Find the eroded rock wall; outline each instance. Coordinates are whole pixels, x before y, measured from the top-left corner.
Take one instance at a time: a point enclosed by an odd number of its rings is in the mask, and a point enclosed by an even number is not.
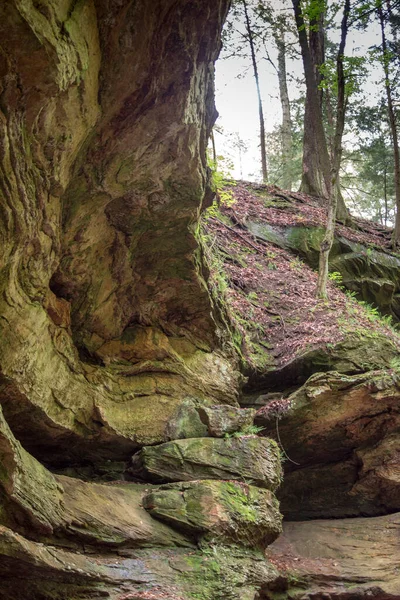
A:
[[[213,63],[220,47],[220,33],[228,2],[96,2],[87,0],[64,2],[16,0],[0,7],[1,49],[1,245],[1,340],[0,344],[1,402],[9,425],[30,451],[49,462],[67,463],[71,460],[122,458],[141,444],[169,440],[168,425],[184,402],[236,403],[238,372],[222,353],[217,314],[213,311],[199,260],[195,224],[201,208],[210,198],[205,160],[205,144],[215,116],[213,96]]]
[[[2,599],[163,598],[252,598],[274,573],[261,552],[281,532],[281,515],[273,492],[281,476],[277,448],[257,438],[225,439],[250,419],[237,407],[240,373],[222,319],[209,294],[195,230],[200,212],[212,199],[204,149],[216,114],[213,96],[213,64],[219,51],[221,30],[229,0],[14,0],[0,6],[0,240],[0,570]],[[216,433],[219,439],[212,443],[198,473],[193,467],[194,455],[180,468],[173,462],[156,483],[132,467],[131,456],[141,448],[150,455],[153,445],[192,437],[199,448]],[[232,476],[240,481],[222,482],[233,450],[237,462]],[[259,471],[251,471],[252,458],[261,453]]]

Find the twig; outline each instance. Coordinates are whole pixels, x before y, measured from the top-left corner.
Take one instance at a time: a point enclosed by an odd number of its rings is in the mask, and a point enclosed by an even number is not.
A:
[[[298,463],[294,461],[289,457],[284,448],[281,441],[279,433],[278,421],[278,417],[276,417],[276,429],[278,441],[282,450],[282,451],[288,460],[292,463],[298,466],[302,466]]]

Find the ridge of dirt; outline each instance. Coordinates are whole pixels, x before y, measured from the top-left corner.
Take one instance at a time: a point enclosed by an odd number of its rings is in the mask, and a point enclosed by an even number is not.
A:
[[[319,199],[300,192],[291,192],[282,190],[276,186],[239,181],[226,187],[227,193],[231,194],[234,201],[233,205],[223,207],[222,211],[238,222],[244,222],[248,219],[260,220],[279,227],[293,227],[301,225],[307,227],[326,227],[326,209],[322,206]],[[393,229],[361,218],[352,216],[352,228],[339,223],[335,227],[335,234],[351,241],[371,246],[375,246],[384,251],[391,251],[391,240]]]

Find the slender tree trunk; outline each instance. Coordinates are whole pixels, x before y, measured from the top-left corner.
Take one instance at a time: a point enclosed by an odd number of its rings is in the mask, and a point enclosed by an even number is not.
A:
[[[210,138],[211,138],[212,150],[212,155],[213,167],[216,171],[217,169],[217,158],[216,149],[215,138],[213,129],[211,129]]]
[[[384,222],[385,226],[387,226],[388,214],[388,208],[387,189],[387,171],[386,166],[385,164],[384,175],[384,197],[385,209],[385,213]]]
[[[260,131],[260,146],[261,156],[262,178],[265,183],[268,181],[268,175],[266,154],[265,131],[265,124],[263,111],[263,107],[260,89],[257,63],[254,43],[253,34],[248,13],[247,0],[242,0],[244,9],[247,33],[250,47],[254,78],[256,85],[258,100]]]
[[[293,181],[293,170],[292,166],[293,154],[293,146],[292,125],[290,109],[290,105],[287,82],[286,61],[286,48],[284,23],[280,21],[275,39],[276,44],[278,51],[278,76],[280,96],[282,111],[282,120],[281,143],[283,168],[282,187],[287,190],[291,190]]]
[[[392,91],[389,76],[388,53],[385,29],[384,17],[381,2],[377,9],[378,16],[380,22],[382,47],[382,58],[385,80],[385,85],[387,100],[387,107],[393,146],[395,190],[396,210],[395,226],[393,236],[393,245],[397,247],[400,243],[400,157],[396,116],[393,104]]]
[[[327,139],[329,153],[331,161],[333,157],[333,140],[335,127],[333,110],[331,98],[329,90],[325,90],[325,102],[326,114],[328,125],[328,130],[326,135]]]
[[[318,16],[313,19],[310,23],[309,32],[309,45],[314,74],[317,87],[317,92],[321,109],[323,108],[324,91],[321,85],[323,80],[322,72],[320,67],[325,63],[325,34],[324,11],[320,9]]]
[[[343,15],[341,26],[341,38],[336,62],[337,68],[338,92],[335,133],[333,141],[333,152],[331,168],[331,175],[330,192],[326,232],[320,248],[319,265],[319,273],[317,285],[317,297],[322,298],[327,298],[327,293],[326,289],[327,285],[329,264],[329,254],[333,244],[336,216],[340,190],[338,184],[337,186],[342,153],[342,142],[345,120],[345,110],[346,106],[345,95],[345,78],[343,66],[343,61],[348,29],[348,19],[350,11],[350,0],[345,0]]]
[[[379,222],[382,226],[384,224],[384,220],[383,220],[381,204],[378,201],[378,214]]]

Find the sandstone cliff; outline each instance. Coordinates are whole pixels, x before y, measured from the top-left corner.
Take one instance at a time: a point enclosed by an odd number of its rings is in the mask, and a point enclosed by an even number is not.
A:
[[[391,557],[399,551],[397,533],[399,504],[398,437],[399,424],[398,355],[400,340],[388,322],[371,322],[369,312],[332,286],[330,306],[321,306],[313,300],[313,272],[294,255],[303,255],[298,237],[275,231],[276,221],[262,212],[264,188],[257,197],[236,185],[236,204],[199,218],[214,200],[204,151],[214,118],[213,70],[229,0],[11,0],[0,5],[0,411],[0,598],[7,600],[79,600],[104,597],[119,600],[260,600],[291,598],[400,598],[399,579]],[[397,258],[376,248],[363,264],[378,264],[382,278],[357,276],[356,292],[373,293],[383,311],[397,316]],[[343,282],[350,282],[351,261],[343,259]],[[329,557],[318,546],[325,537],[331,540]],[[288,521],[282,537],[282,519],[276,494]],[[302,319],[308,310],[318,327]],[[359,553],[366,551],[367,574]],[[308,550],[304,538],[316,540]],[[388,302],[382,289],[393,291]]]

